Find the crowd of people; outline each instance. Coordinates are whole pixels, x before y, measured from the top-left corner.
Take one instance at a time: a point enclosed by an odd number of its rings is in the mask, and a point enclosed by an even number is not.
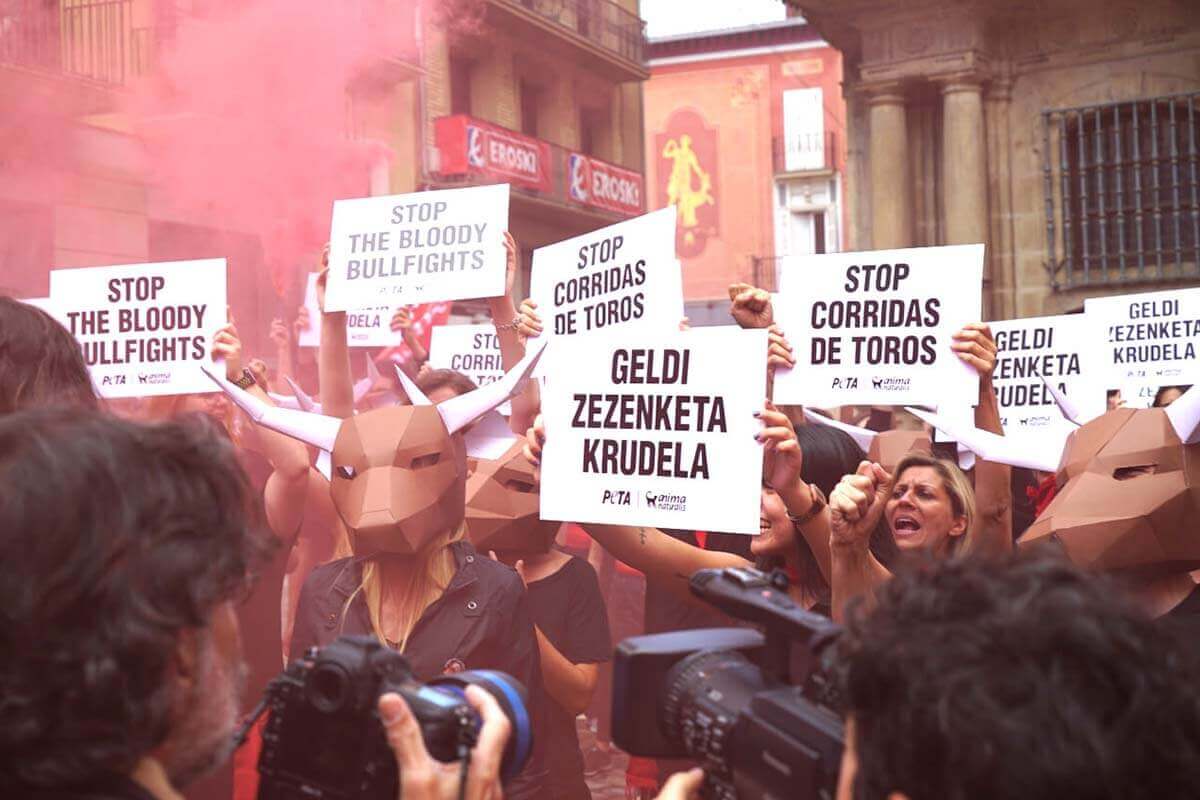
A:
[[[534,750],[521,773],[501,784],[499,763],[511,726],[486,692],[467,691],[484,724],[467,773],[431,759],[407,704],[389,693],[377,708],[401,772],[401,798],[591,798],[587,776],[611,762],[611,659],[616,641],[636,633],[734,624],[690,593],[687,578],[699,569],[748,566],[785,573],[792,601],[844,624],[836,674],[847,725],[839,798],[1166,798],[1192,796],[1200,765],[1200,703],[1194,647],[1200,595],[1186,559],[1169,546],[1127,560],[1138,569],[1085,572],[1071,562],[1071,548],[1018,554],[1014,544],[1068,479],[978,457],[970,470],[899,409],[844,409],[852,425],[911,435],[896,461],[870,460],[853,435],[767,399],[758,413],[763,459],[759,536],[546,521],[537,517],[538,464],[546,441],[536,380],[505,393],[424,363],[429,355],[407,308],[391,321],[405,348],[379,352],[369,385],[356,389],[344,313],[324,311],[322,278],[320,345],[307,368],[298,357],[296,335],[312,320],[273,321],[274,368],[244,352],[233,318],[212,341],[213,375],[223,391],[134,402],[98,400],[77,342],[44,311],[0,296],[0,608],[5,616],[0,647],[0,784],[7,798],[253,798],[262,724],[235,753],[232,732],[284,664],[349,633],[367,636],[405,655],[419,680],[475,669],[503,670],[528,691]],[[536,304],[511,297],[520,254],[510,236],[507,293],[488,301],[506,371],[520,371],[543,329]],[[960,330],[951,348],[980,376],[975,428],[1003,434],[991,379],[998,351],[986,323]],[[774,319],[768,292],[740,283],[730,289],[732,322],[769,331],[768,371],[795,366],[791,343]],[[685,762],[630,760],[626,797],[685,798],[698,790],[704,775]],[[471,437],[500,425],[511,441],[503,454],[475,455]],[[294,394],[287,378],[307,383],[309,413],[280,403]],[[1162,387],[1156,406],[1192,397],[1183,387]],[[809,667],[798,647],[791,669],[798,680]],[[494,409],[511,395],[512,414],[499,424]],[[509,496],[508,516],[481,508]]]

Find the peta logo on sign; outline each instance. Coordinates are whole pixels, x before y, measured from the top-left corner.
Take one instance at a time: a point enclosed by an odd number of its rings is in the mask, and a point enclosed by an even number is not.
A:
[[[585,156],[572,153],[569,158],[569,187],[570,197],[577,201],[585,203],[589,202],[590,198],[589,184],[591,171],[590,164]]]
[[[484,168],[486,164],[483,153],[483,138],[481,129],[477,127],[468,125],[467,128],[467,153],[468,163],[473,167],[480,168]]]
[[[603,490],[601,502],[603,504],[623,506],[631,506],[631,494],[629,490]]]

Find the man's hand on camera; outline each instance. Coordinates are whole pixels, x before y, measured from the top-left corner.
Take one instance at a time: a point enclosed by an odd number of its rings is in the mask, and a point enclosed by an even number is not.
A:
[[[378,709],[384,724],[388,742],[396,758],[400,775],[399,800],[454,800],[459,797],[460,764],[456,762],[447,764],[435,760],[427,751],[417,722],[404,700],[397,694],[389,693],[380,697]],[[477,745],[472,749],[466,789],[462,795],[469,800],[500,800],[503,794],[499,776],[504,749],[511,732],[511,724],[492,696],[477,686],[468,686],[465,692],[467,701],[483,720]]]
[[[702,769],[694,768],[688,771],[676,773],[670,777],[655,800],[691,800],[691,798],[699,797],[699,791],[703,782],[704,774]]]

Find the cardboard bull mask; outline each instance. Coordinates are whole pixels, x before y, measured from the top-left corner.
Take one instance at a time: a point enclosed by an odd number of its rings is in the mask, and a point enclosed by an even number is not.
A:
[[[1017,543],[1028,548],[1054,539],[1073,562],[1085,568],[1151,578],[1200,569],[1200,538],[1196,526],[1200,510],[1200,386],[1195,387],[1166,408],[1116,409],[1084,424],[1062,441],[1048,441],[1043,453],[1023,453],[1002,438],[973,429],[964,431],[950,430],[954,424],[926,414],[930,421],[961,441],[968,439],[980,458],[1056,473],[1057,490],[1052,501]],[[1063,413],[1078,423],[1066,407]]]
[[[868,460],[880,464],[887,472],[892,473],[900,460],[910,453],[915,452],[933,455],[933,446],[930,436],[923,431],[894,430],[879,432],[838,421],[820,413],[805,408],[803,413],[808,421],[837,429],[847,433],[865,452]],[[960,454],[959,464],[965,469],[970,469],[970,463],[965,463]]]
[[[536,364],[545,346],[541,344],[501,380],[434,405],[412,386],[413,405],[379,408],[344,419],[271,406],[232,385],[206,367],[208,375],[258,424],[296,438],[321,450],[317,465],[328,475],[335,507],[350,532],[352,547],[357,556],[384,552],[413,555],[430,541],[462,523],[465,503],[466,448],[459,433],[515,394]]]
[[[514,439],[511,446],[498,459],[472,458],[466,489],[466,524],[469,538],[479,551],[516,552],[546,552],[550,550],[560,525],[558,521],[545,521],[540,518],[540,493],[533,467],[523,455],[521,439]]]

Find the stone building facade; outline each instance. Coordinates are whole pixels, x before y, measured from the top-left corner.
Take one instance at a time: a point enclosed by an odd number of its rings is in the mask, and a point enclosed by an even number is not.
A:
[[[1189,0],[1002,2],[987,0],[920,0],[903,4],[878,0],[805,0],[796,10],[844,55],[849,149],[846,194],[850,202],[847,236],[850,250],[978,242],[989,245],[983,306],[990,320],[1078,311],[1086,297],[1195,285],[1198,281],[1200,94],[1200,5]]]

